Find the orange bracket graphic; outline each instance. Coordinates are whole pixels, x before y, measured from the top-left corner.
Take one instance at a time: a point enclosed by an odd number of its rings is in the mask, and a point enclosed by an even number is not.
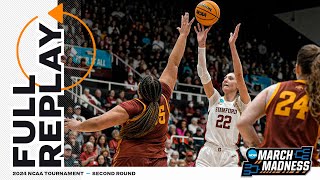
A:
[[[96,44],[92,33],[90,29],[81,19],[74,15],[70,13],[66,12],[63,11],[63,4],[59,4],[58,6],[51,10],[48,14],[55,19],[60,23],[63,23],[63,15],[66,15],[71,17],[77,20],[78,21],[85,27],[89,34],[93,44],[93,56],[91,64],[86,74],[78,81],[70,86],[61,88],[61,90],[67,90],[76,86],[79,84],[88,76],[92,69],[95,62],[96,56]],[[24,70],[21,64],[19,53],[19,49],[20,41],[24,32],[29,25],[35,20],[39,17],[37,16],[36,16],[30,20],[24,27],[20,33],[20,35],[19,35],[16,47],[16,55],[18,63],[20,69],[24,75],[26,77],[30,80],[29,76],[28,75]],[[36,86],[40,86],[40,84],[36,83],[35,84]]]

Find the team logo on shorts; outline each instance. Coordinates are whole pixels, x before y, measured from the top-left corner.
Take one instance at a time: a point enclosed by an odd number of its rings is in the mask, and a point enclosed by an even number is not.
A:
[[[248,161],[243,163],[242,176],[263,175],[304,175],[308,173],[310,169],[312,164],[311,159],[312,155],[313,147],[303,147],[301,148],[293,148],[279,149],[271,148],[273,149],[265,148],[252,148],[248,149],[247,154],[246,152]]]

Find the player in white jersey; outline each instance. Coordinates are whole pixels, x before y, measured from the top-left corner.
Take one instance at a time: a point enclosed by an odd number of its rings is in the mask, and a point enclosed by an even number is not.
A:
[[[226,75],[222,84],[222,89],[225,96],[221,96],[217,90],[213,86],[209,72],[207,71],[206,62],[205,51],[207,34],[211,27],[205,29],[198,24],[198,28],[194,27],[197,34],[198,46],[198,61],[197,70],[207,96],[209,100],[209,106],[208,111],[209,113],[205,137],[206,142],[200,151],[196,162],[196,166],[208,166],[212,167],[231,166],[239,166],[240,164],[237,144],[240,140],[239,132],[236,126],[236,123],[240,117],[241,112],[245,109],[247,105],[250,101],[250,97],[247,90],[243,76],[242,67],[236,48],[235,43],[238,35],[240,24],[236,26],[234,33],[230,33],[229,43],[233,61],[234,73],[230,73]]]

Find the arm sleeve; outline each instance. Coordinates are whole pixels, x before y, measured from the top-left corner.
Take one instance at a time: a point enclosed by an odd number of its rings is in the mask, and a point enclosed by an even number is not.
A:
[[[138,100],[134,99],[132,100],[128,100],[130,101],[123,102],[120,104],[118,105],[125,109],[128,114],[130,119],[139,114],[143,111],[143,106]]]
[[[101,105],[100,101],[98,101],[93,95],[92,98],[96,104],[97,105]]]
[[[221,97],[221,96],[217,90],[215,89],[214,88],[214,93],[213,94],[209,99],[209,110],[216,102],[217,104],[217,102]]]
[[[211,81],[211,77],[207,69],[206,62],[206,49],[204,48],[198,48],[198,61],[197,68],[198,74],[200,78],[202,84],[206,84],[210,82]]]
[[[162,82],[161,81],[162,93],[166,98],[168,100],[168,102],[171,96],[172,92],[170,88],[166,83]]]

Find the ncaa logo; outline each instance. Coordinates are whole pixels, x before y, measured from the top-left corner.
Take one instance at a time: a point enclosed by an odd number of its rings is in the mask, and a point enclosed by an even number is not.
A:
[[[256,159],[257,157],[257,151],[254,149],[249,149],[251,150],[247,151],[247,157],[250,159]]]

